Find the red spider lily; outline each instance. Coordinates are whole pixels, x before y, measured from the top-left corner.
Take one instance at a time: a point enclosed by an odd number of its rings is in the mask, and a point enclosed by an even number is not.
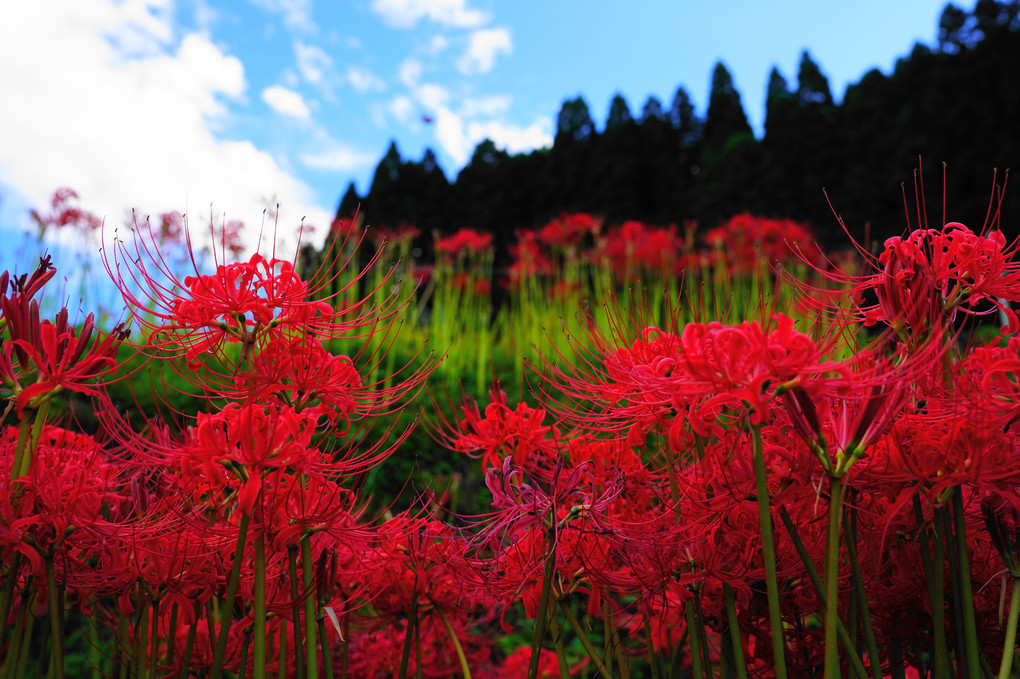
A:
[[[50,227],[62,228],[67,227],[73,227],[86,232],[99,230],[102,226],[103,220],[97,216],[74,205],[72,201],[79,201],[79,196],[75,191],[69,188],[60,188],[55,191],[51,200],[51,206],[52,212],[46,215],[42,215],[35,210],[30,210],[31,217],[37,224],[41,233]]]
[[[908,330],[912,337],[923,341],[929,331],[948,328],[959,313],[971,315],[1003,314],[1009,322],[1008,333],[1015,334],[1020,325],[1015,313],[1004,302],[1020,301],[1020,262],[1015,261],[1016,243],[1007,244],[1001,232],[977,233],[960,223],[951,222],[939,229],[917,229],[905,236],[889,238],[877,260],[861,250],[876,272],[856,277],[842,272],[822,272],[827,278],[845,287],[852,297],[856,315],[868,325],[886,323],[905,338]],[[869,295],[874,295],[876,303],[869,303]]]
[[[439,435],[443,443],[456,451],[470,454],[477,453],[482,460],[483,468],[500,467],[506,458],[513,457],[514,463],[527,470],[529,474],[547,475],[561,457],[563,450],[560,433],[554,426],[543,424],[546,417],[546,410],[533,408],[522,401],[512,410],[507,403],[507,394],[496,386],[490,393],[490,402],[482,413],[475,402],[466,400],[459,406],[462,416],[456,426],[442,420]]]
[[[599,248],[601,255],[608,259],[611,270],[621,277],[632,276],[644,272],[665,275],[678,274],[681,253],[685,251],[684,239],[678,235],[677,226],[661,227],[653,227],[638,221],[628,221],[605,235],[600,241]]]
[[[439,239],[435,244],[436,254],[452,259],[456,259],[467,255],[478,254],[490,248],[493,237],[491,233],[480,232],[469,228],[462,228],[453,234]]]
[[[517,284],[537,275],[550,276],[556,271],[556,267],[552,259],[546,251],[537,234],[532,231],[516,231],[517,241],[510,249],[514,261],[509,270],[509,280],[510,284]]]
[[[348,676],[357,677],[398,677],[407,627],[396,623],[379,630],[358,631],[349,641],[350,648],[347,666]],[[445,679],[459,674],[460,666],[448,633],[442,623],[434,617],[426,617],[417,628],[421,648],[421,663],[419,667],[416,650],[410,654],[407,676],[414,676],[418,674],[427,679]],[[451,618],[450,622],[464,649],[470,667],[483,668],[492,664],[491,640],[471,633],[460,618]],[[339,658],[334,654],[335,674],[340,676]]]
[[[601,491],[592,484],[590,464],[567,469],[561,462],[554,468],[546,490],[527,483],[521,469],[514,467],[509,456],[501,467],[487,470],[486,484],[493,496],[492,506],[495,510],[489,523],[476,539],[479,545],[486,545],[494,551],[493,571],[485,577],[497,600],[521,600],[529,619],[537,613],[543,581],[543,568],[548,554],[552,551],[565,582],[557,591],[567,593],[583,586],[590,592],[592,610],[598,610],[600,590],[581,582],[585,570],[595,563],[595,569],[604,563],[604,554],[589,550],[570,533],[574,531],[610,530],[605,520],[613,503],[623,490],[618,484]],[[578,565],[583,565],[582,572],[578,572]]]
[[[694,433],[721,437],[727,411],[736,418],[745,407],[755,425],[768,421],[771,401],[778,389],[798,385],[813,391],[836,380],[830,373],[842,369],[839,363],[824,360],[825,345],[796,330],[791,318],[775,313],[764,328],[757,320],[732,326],[717,322],[685,324],[682,333],[666,332],[653,327],[645,328],[633,342],[594,337],[602,365],[589,364],[590,373],[574,367],[575,375],[549,364],[555,388],[580,405],[557,407],[563,417],[614,431],[629,428],[631,442],[642,442],[645,433],[657,430],[665,434],[678,413],[687,414]],[[594,402],[596,407],[584,405]]]
[[[66,541],[82,535],[107,533],[109,524],[103,515],[103,507],[118,499],[114,482],[121,470],[108,462],[99,444],[91,437],[48,425],[43,430],[26,475],[12,478],[11,465],[15,457],[16,429],[6,429],[0,442],[0,512],[3,516],[0,546],[1,561],[5,564],[11,563],[12,550],[20,552],[29,559],[37,576],[43,572],[41,556],[52,557],[57,550],[67,549]]]
[[[65,307],[57,314],[54,324],[44,320],[36,329],[30,331],[32,341],[18,338],[12,341],[16,352],[24,356],[35,369],[36,382],[16,391],[16,401],[19,414],[27,405],[38,405],[38,399],[47,398],[60,391],[69,390],[88,395],[100,394],[90,381],[114,373],[118,367],[117,354],[121,342],[127,338],[129,331],[120,324],[114,331],[93,342],[94,315],[90,313],[86,318],[79,336],[68,322],[68,313]]]
[[[553,219],[538,231],[537,238],[546,245],[555,248],[563,248],[579,245],[586,236],[599,234],[602,224],[602,220],[586,213],[563,213],[557,218]]]
[[[365,595],[382,619],[393,620],[414,610],[419,618],[430,615],[436,607],[449,616],[478,619],[488,614],[496,603],[488,594],[468,558],[468,545],[458,538],[451,527],[438,522],[403,514],[387,521],[376,531],[372,545],[360,557],[355,577],[363,583]]]
[[[508,655],[497,670],[491,679],[517,679],[527,676],[533,651],[531,646],[520,646]],[[537,674],[537,679],[559,679],[561,675],[558,658],[555,652],[547,649],[540,649],[540,657]],[[580,672],[589,662],[586,656],[582,661],[569,670],[570,675],[574,675]]]
[[[718,251],[725,261],[728,272],[732,275],[744,275],[758,271],[763,264],[769,266],[779,263],[791,263],[798,260],[794,245],[809,248],[801,253],[813,252],[809,246],[813,244],[814,239],[807,226],[788,219],[772,219],[743,213],[732,217],[721,225],[703,234],[703,241]]]

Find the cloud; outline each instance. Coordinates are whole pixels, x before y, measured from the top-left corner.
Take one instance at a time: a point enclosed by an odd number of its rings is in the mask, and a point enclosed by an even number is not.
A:
[[[449,41],[445,36],[436,34],[430,39],[426,50],[429,55],[436,56],[449,46]]]
[[[298,71],[303,79],[310,84],[318,86],[323,84],[328,73],[332,68],[334,63],[329,54],[319,47],[297,40],[294,44],[294,48]]]
[[[262,92],[261,98],[272,110],[278,114],[302,120],[307,120],[311,118],[310,110],[299,93],[278,84],[265,88]]]
[[[359,150],[338,142],[330,141],[321,150],[299,154],[298,159],[301,164],[307,167],[318,170],[340,172],[346,172],[357,171],[373,165],[378,161],[377,154]]]
[[[348,84],[355,90],[362,93],[373,91],[381,91],[385,89],[385,83],[376,75],[365,69],[357,67],[348,67],[345,77]]]
[[[257,6],[267,11],[281,14],[287,27],[291,29],[306,32],[313,32],[317,29],[311,19],[311,0],[250,0]]]
[[[491,139],[497,147],[513,154],[551,146],[553,142],[552,130],[553,126],[552,120],[547,117],[538,118],[530,125],[521,127],[496,120],[464,122],[464,116],[446,108],[442,108],[436,114],[436,135],[441,148],[452,158],[458,167],[465,165],[477,144],[486,139]]]
[[[464,134],[463,123],[459,116],[448,109],[444,108],[437,112],[435,124],[436,135],[442,149],[450,155],[458,167],[465,165],[468,159],[467,145]]]
[[[402,62],[398,68],[398,76],[401,82],[407,87],[412,88],[419,84],[422,73],[422,66],[420,62],[413,58],[407,58]]]
[[[476,98],[467,98],[462,101],[460,108],[460,115],[467,117],[474,117],[480,115],[494,116],[506,112],[509,108],[511,104],[511,97],[507,95],[491,95],[486,97]]]
[[[415,99],[426,109],[432,111],[437,111],[442,108],[445,108],[450,96],[448,90],[440,85],[432,83],[426,83],[415,89],[413,93]]]
[[[404,29],[414,28],[420,20],[427,19],[446,27],[457,28],[471,28],[483,25],[488,19],[488,15],[481,11],[467,8],[466,0],[372,0],[371,8],[389,27]]]
[[[501,53],[510,54],[513,49],[512,39],[509,30],[503,26],[495,28],[478,30],[471,33],[468,47],[456,64],[458,70],[465,75],[488,72],[493,68],[497,54]]]
[[[118,49],[120,34],[131,17],[126,5],[99,0],[51,0],[19,4],[17,21],[0,22],[0,101],[19,103],[0,107],[0,129],[9,131],[0,147],[0,160],[5,182],[41,208],[58,186],[69,186],[80,192],[83,207],[106,217],[109,226],[117,226],[126,207],[136,207],[142,215],[178,210],[194,213],[196,224],[202,224],[211,212],[247,222],[252,239],[268,200],[281,202],[280,232],[295,227],[303,214],[324,232],[330,213],[318,205],[312,190],[283,169],[269,154],[245,140],[225,141],[215,131],[230,129],[229,105],[242,102],[248,90],[242,63],[205,37],[191,33],[152,57],[130,58]],[[174,35],[177,27],[155,23],[149,29],[156,35]]]
[[[415,106],[411,98],[405,95],[400,95],[393,99],[387,107],[390,113],[400,122],[406,124],[414,114]]]
[[[473,148],[479,142],[485,139],[491,139],[497,147],[503,149],[512,154],[528,152],[537,148],[550,147],[553,143],[553,137],[551,133],[552,125],[551,119],[543,118],[526,127],[508,125],[497,121],[479,122],[472,122],[467,125],[466,138]]]

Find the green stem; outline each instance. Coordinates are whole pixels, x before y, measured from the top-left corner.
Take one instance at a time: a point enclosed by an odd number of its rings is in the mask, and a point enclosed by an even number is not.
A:
[[[317,613],[313,582],[313,570],[312,555],[309,535],[304,535],[301,540],[302,574],[304,603],[305,625],[305,656],[307,677],[318,679],[317,629],[316,620]]]
[[[696,679],[704,676],[704,669],[702,663],[701,642],[701,638],[696,626],[696,617],[694,609],[694,602],[693,597],[685,604],[685,619],[688,631],[688,637],[690,645],[690,652],[692,664],[692,676]]]
[[[820,578],[808,552],[800,538],[795,526],[785,508],[780,508],[780,515],[788,532],[793,540],[795,548],[804,564],[806,571],[821,601],[822,607],[826,606],[826,595]],[[867,672],[853,642],[841,620],[837,619],[837,633],[854,671],[860,676],[866,676]]]
[[[263,532],[259,531],[254,544],[254,618],[253,679],[265,679],[266,671],[266,626],[267,622],[266,601],[266,570],[265,537]]]
[[[101,666],[101,651],[99,645],[99,628],[96,611],[91,615],[87,617],[87,630],[89,647],[88,652],[88,657],[91,670],[91,679],[101,679],[102,675]],[[93,608],[96,602],[92,601]]]
[[[167,664],[172,664],[175,650],[175,641],[178,618],[178,605],[175,601],[172,605],[167,638],[167,646],[165,658]]]
[[[826,679],[837,679],[840,675],[839,658],[837,640],[837,624],[840,620],[838,615],[840,528],[842,511],[842,483],[839,477],[831,476],[830,480],[830,507],[828,528],[825,571],[826,600],[825,633],[824,641],[825,655],[824,675]]]
[[[927,525],[919,496],[915,494],[913,498],[913,508],[920,541],[922,562],[924,568],[932,618],[934,653],[934,679],[949,679],[948,648],[945,633],[945,566],[943,550],[943,540],[939,537],[942,532],[940,521],[933,521],[933,528],[936,532],[935,553],[932,554],[925,526]]]
[[[228,591],[221,617],[213,659],[211,674],[212,679],[220,679],[222,675],[222,665],[224,660],[229,633],[232,621],[234,604],[238,588],[240,571],[243,559],[248,527],[250,518],[247,514],[242,514],[239,526],[238,538],[228,584]]]
[[[305,679],[304,647],[302,640],[297,567],[297,547],[288,547],[288,558],[293,626],[293,634],[294,646],[293,653],[295,660],[295,679]]]
[[[550,626],[554,628],[554,642],[555,650],[560,671],[561,679],[569,679],[570,674],[565,649],[563,642],[563,629],[562,624],[558,622],[556,617],[553,613],[550,617]]]
[[[731,586],[724,583],[723,589],[728,625],[728,630],[732,648],[738,679],[747,679],[747,674],[746,663],[743,653],[742,641],[740,635],[740,628],[736,610],[733,590]]]
[[[454,646],[460,665],[464,679],[471,679],[471,674],[464,651],[454,630],[443,610],[433,602],[434,609],[438,614]]]
[[[1015,652],[1018,617],[1020,617],[1020,577],[1014,576],[1012,586],[1009,612],[1002,657],[998,674],[998,679],[1009,679],[1012,672],[1014,651]]]
[[[399,679],[406,679],[414,628],[417,624],[417,609],[418,605],[417,596],[415,596],[411,603],[407,624],[405,630],[405,637],[402,651],[399,675]],[[417,593],[417,583],[415,583],[415,590]]]
[[[776,679],[787,679],[787,673],[779,595],[773,535],[760,426],[753,426],[753,457],[757,500],[765,570],[767,594],[772,642],[772,647]]]
[[[851,566],[854,584],[862,617],[866,643],[869,657],[869,665],[873,679],[882,679],[880,658],[869,608],[866,597],[861,569],[857,557],[856,543],[857,539],[857,514],[856,509],[851,509],[850,518],[850,533],[847,542],[848,556]]]
[[[287,620],[281,619],[278,628],[278,662],[277,673],[278,679],[286,679],[287,671],[287,639],[286,635],[287,625]]]
[[[323,666],[325,679],[333,679],[334,675],[332,662],[331,651],[326,631],[325,619],[322,616],[317,619],[318,634],[321,641],[320,645],[321,649]]]
[[[11,679],[20,679],[26,676],[26,670],[27,660],[30,654],[32,636],[34,627],[33,622],[29,613],[29,605],[26,600],[24,603],[26,614],[24,620],[24,630],[22,634],[20,650],[16,654],[16,664],[12,665],[13,671],[11,675]]]
[[[191,624],[185,644],[181,665],[179,679],[186,679],[191,676],[190,667],[190,663],[194,645],[197,634],[197,629],[202,610],[202,605],[196,598],[194,610],[194,619]]]
[[[46,560],[46,569],[48,596],[48,603],[51,631],[52,662],[56,679],[63,679],[64,671],[63,623],[55,576],[55,569],[52,556]]]
[[[149,657],[148,675],[149,679],[155,679],[157,670],[159,654],[158,652],[159,636],[159,613],[160,603],[159,599],[154,599],[152,603],[151,610],[150,638],[149,643]]]
[[[528,679],[536,679],[538,670],[541,651],[541,644],[545,634],[545,622],[547,618],[547,610],[555,568],[555,543],[551,535],[547,537],[548,543],[543,573],[543,579],[539,605],[536,618],[532,644],[532,653],[529,664]]]
[[[968,548],[966,540],[962,494],[962,488],[957,487],[952,494],[953,517],[957,552],[957,558],[960,586],[960,597],[962,601],[966,659],[968,674],[971,679],[978,679],[981,675],[979,654],[981,649],[978,643],[970,569]]]
[[[606,667],[572,610],[569,603],[566,600],[560,599],[559,604],[572,628],[575,633],[602,677],[605,679],[614,679],[608,671]]]

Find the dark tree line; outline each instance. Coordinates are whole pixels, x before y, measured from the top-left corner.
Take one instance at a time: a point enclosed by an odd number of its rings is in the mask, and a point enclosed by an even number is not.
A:
[[[853,235],[862,239],[867,228],[872,241],[901,232],[906,227],[901,182],[913,206],[913,172],[922,156],[931,227],[940,226],[943,161],[948,168],[947,218],[979,229],[984,221],[996,167],[1001,185],[1004,169],[1020,165],[1020,0],[980,0],[969,13],[950,3],[941,14],[935,48],[917,44],[888,77],[875,69],[847,88],[841,103],[835,103],[826,76],[806,51],[802,56],[795,84],[774,68],[769,75],[764,138],[755,139],[731,76],[722,62],[715,66],[707,112],[698,116],[684,87],[679,87],[668,108],[652,96],[635,116],[622,96],[613,97],[604,127],[600,132],[583,97],[565,100],[559,113],[553,147],[511,156],[486,139],[451,184],[429,149],[419,162],[402,159],[394,142],[377,168],[368,194],[359,197],[352,182],[341,200],[337,216],[349,217],[359,205],[367,224],[413,224],[422,230],[425,247],[434,230],[442,233],[465,227],[493,232],[500,252],[513,240],[513,229],[538,226],[564,211],[589,211],[613,221],[636,219],[662,224],[694,220],[707,228],[740,211],[794,219],[810,223],[825,244],[847,244],[822,192],[824,187]],[[1010,198],[1017,190],[1007,191],[1001,227],[1012,237],[1020,227],[1020,197]]]

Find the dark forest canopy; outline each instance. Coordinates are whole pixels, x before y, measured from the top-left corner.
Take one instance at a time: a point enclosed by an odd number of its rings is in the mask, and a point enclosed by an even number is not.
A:
[[[760,141],[753,136],[739,95],[724,64],[715,65],[708,107],[703,117],[696,113],[684,88],[679,86],[668,110],[654,97],[633,112],[621,94],[613,97],[604,128],[598,131],[587,103],[581,95],[563,102],[552,147],[513,156],[484,140],[453,182],[449,182],[430,149],[419,162],[402,159],[394,142],[379,164],[367,196],[359,196],[352,182],[341,200],[337,216],[350,217],[358,206],[366,224],[394,226],[410,222],[426,235],[468,227],[493,232],[500,250],[513,240],[513,230],[540,225],[566,210],[600,214],[612,223],[633,218],[660,225],[694,220],[706,229],[735,214],[747,212],[808,222],[826,245],[846,245],[846,240],[831,209],[837,210],[854,236],[879,239],[906,229],[902,183],[913,206],[913,173],[922,157],[931,228],[940,227],[943,163],[947,166],[947,221],[961,221],[977,230],[984,223],[994,182],[1003,183],[1005,168],[1020,167],[1020,136],[1015,129],[1020,116],[1020,1],[980,0],[971,12],[948,4],[941,15],[935,48],[917,44],[909,55],[900,59],[889,76],[875,69],[847,88],[840,104],[835,102],[822,68],[805,51],[793,83],[774,67],[768,77],[765,134]],[[1001,227],[1012,237],[1020,228],[1020,199],[1005,195]]]

